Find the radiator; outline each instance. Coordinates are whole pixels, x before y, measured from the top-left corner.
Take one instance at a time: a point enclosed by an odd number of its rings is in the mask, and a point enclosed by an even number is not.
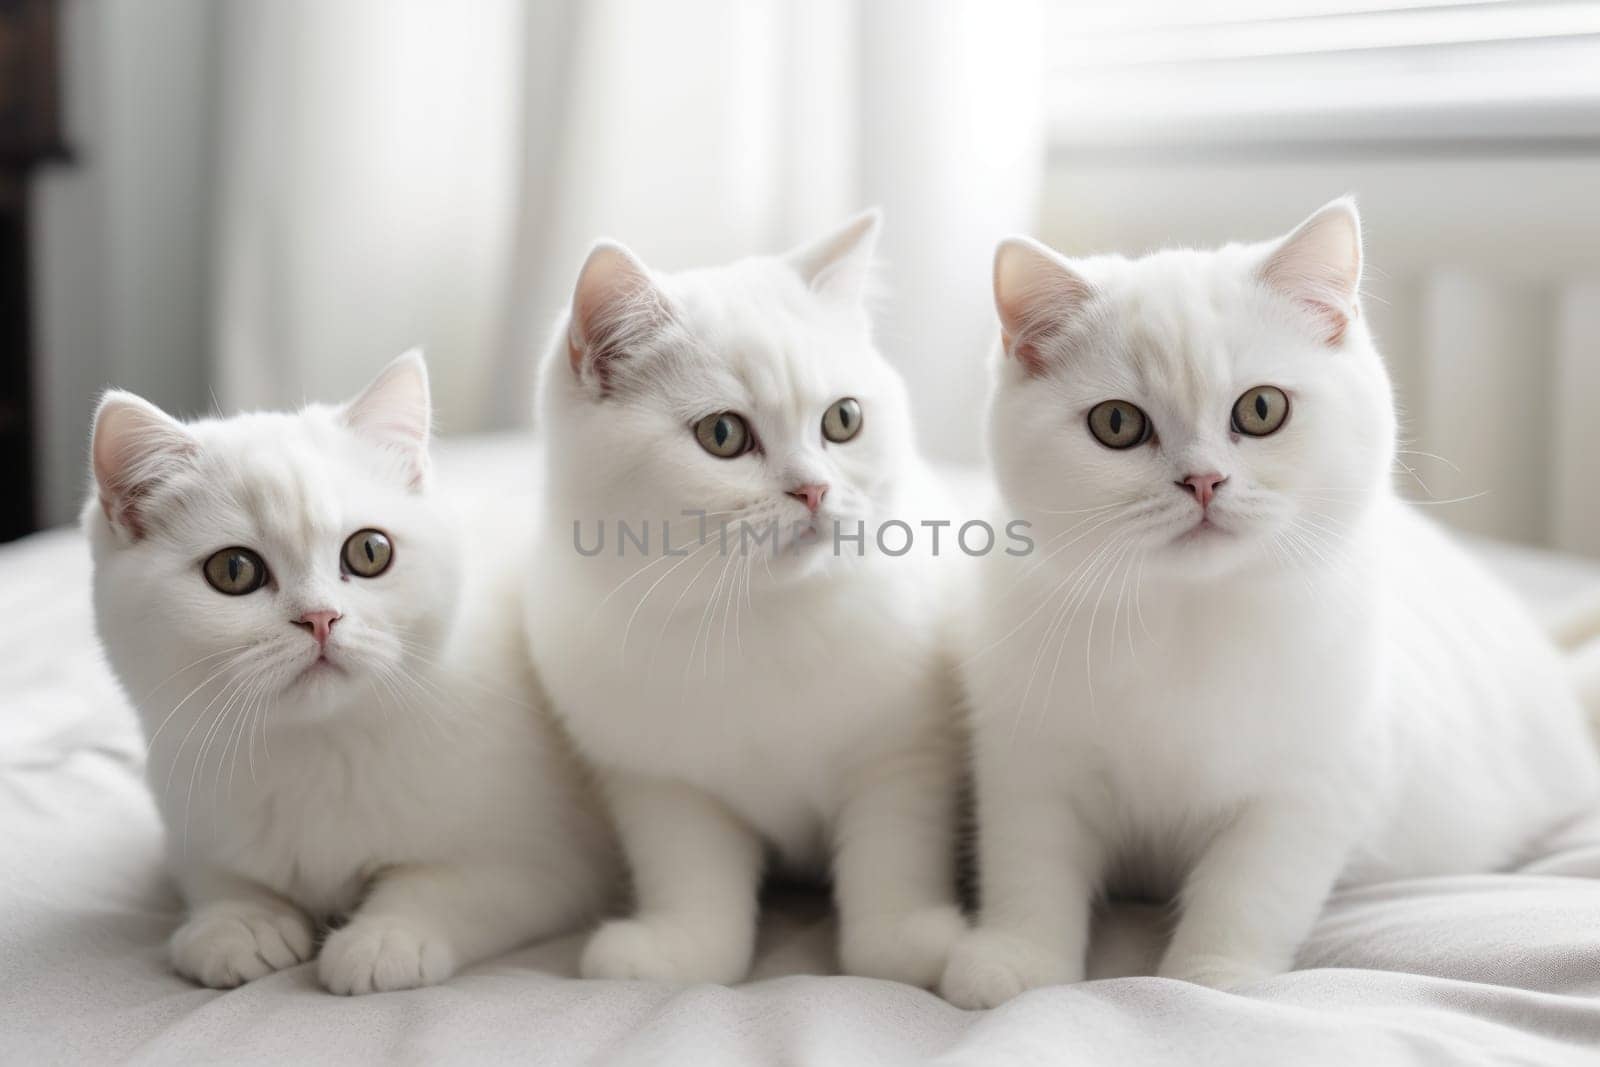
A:
[[[1402,412],[1402,442],[1398,477],[1405,493],[1451,524],[1476,533],[1600,557],[1600,275],[1537,281],[1442,265],[1412,280],[1390,278],[1388,304],[1369,304],[1373,323],[1393,372]]]

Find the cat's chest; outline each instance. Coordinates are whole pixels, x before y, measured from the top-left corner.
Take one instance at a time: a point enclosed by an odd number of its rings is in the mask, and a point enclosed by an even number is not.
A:
[[[1180,822],[1195,810],[1234,803],[1280,784],[1336,753],[1355,725],[1371,714],[1375,662],[1373,629],[1347,593],[1331,608],[1303,586],[1272,588],[1244,586],[1219,589],[1213,596],[1146,596],[1140,605],[1125,601],[1069,621],[1052,620],[1047,611],[1016,630],[1012,651],[976,671],[990,721],[1012,716],[1019,732],[1033,739],[1034,758],[1049,759],[1068,789],[1110,799],[1120,812],[1146,812],[1150,823]]]
[[[462,786],[449,758],[430,760],[409,734],[387,737],[316,732],[276,737],[270,752],[258,753],[257,776],[249,782],[239,780],[208,812],[193,814],[198,844],[217,865],[264,884],[317,914],[330,915],[348,911],[357,904],[373,874],[389,865],[440,859],[465,846],[461,824],[472,824],[472,792]]]
[[[742,806],[822,806],[842,773],[860,761],[938,728],[953,709],[927,619],[908,619],[889,591],[863,586],[856,601],[767,596],[743,605],[739,616],[703,607],[657,623],[646,641],[624,651],[591,643],[573,657],[550,656],[547,681],[578,743],[597,761],[627,770],[694,781]],[[599,626],[620,633],[626,619]]]
[[[363,784],[339,781],[329,774],[317,780],[304,780],[294,787],[273,790],[248,807],[236,805],[229,812],[233,830],[215,845],[215,854],[224,866],[276,890],[317,914],[330,915],[349,911],[356,906],[370,878],[393,851],[387,833]]]
[[[745,637],[725,658],[716,647],[709,657],[692,654],[693,642],[671,642],[675,655],[667,669],[622,669],[594,685],[583,703],[597,714],[581,714],[580,734],[626,722],[636,741],[630,746],[621,735],[605,747],[631,747],[652,752],[655,761],[678,749],[692,760],[725,765],[732,759],[765,756],[790,764],[810,758],[829,759],[880,732],[905,731],[911,724],[902,720],[926,694],[933,668],[933,651],[909,640],[897,648],[847,634],[827,635],[801,621]]]

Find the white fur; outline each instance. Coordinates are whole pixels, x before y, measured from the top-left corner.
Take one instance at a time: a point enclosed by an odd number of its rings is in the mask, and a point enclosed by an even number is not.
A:
[[[549,467],[548,519],[529,602],[529,628],[540,669],[582,752],[600,768],[633,874],[637,912],[600,928],[581,961],[585,975],[732,982],[745,976],[752,954],[759,882],[769,855],[779,871],[832,876],[841,918],[840,962],[848,972],[932,985],[963,925],[954,903],[952,837],[956,760],[953,683],[935,620],[940,597],[926,552],[888,559],[871,545],[878,520],[898,515],[913,523],[932,513],[930,481],[915,453],[903,383],[872,346],[861,290],[878,220],[871,214],[788,258],[753,258],[712,270],[653,275],[621,247],[603,242],[592,254],[542,374],[541,428]],[[794,540],[787,524],[807,514],[787,488],[826,481],[823,517],[867,523],[867,556],[833,558],[830,526],[818,543]],[[726,409],[744,414],[764,445],[762,452],[722,460],[704,452],[691,427],[702,417]],[[652,525],[651,553],[618,556],[614,526],[602,554],[587,559],[574,549],[574,520],[583,522],[591,546],[597,522]],[[783,554],[733,540],[724,555],[716,530],[719,517],[782,522]],[[824,443],[823,411],[843,396],[860,400],[864,429],[847,444]],[[710,512],[704,546],[683,508]],[[661,520],[673,520],[672,547],[694,555],[664,556]]]
[[[988,557],[964,666],[973,712],[982,923],[953,953],[941,989],[955,1004],[989,1007],[1038,984],[1081,980],[1091,900],[1106,890],[1177,898],[1177,922],[1159,974],[1226,987],[1287,969],[1334,883],[1497,868],[1596,795],[1596,759],[1560,661],[1511,596],[1391,487],[1395,427],[1389,381],[1358,311],[1359,227],[1352,204],[1337,201],[1276,244],[1066,261],[1031,242],[1007,242],[997,256],[997,300],[1005,330],[988,431],[1004,512],[1032,520],[1039,550],[1030,558]],[[1139,404],[1155,422],[1155,439],[1123,452],[1102,447],[1085,427],[1088,409],[1113,397]],[[1230,408],[1246,388],[1278,385],[1293,403],[1284,428],[1262,439],[1231,433]],[[1211,470],[1228,476],[1211,508],[1220,531],[1182,539],[1200,518],[1200,503],[1174,481]]]
[[[462,525],[472,552],[460,553],[451,511],[428,486],[426,374],[419,356],[397,360],[352,404],[179,423],[135,396],[112,391],[100,405],[93,451],[97,488],[83,515],[93,552],[97,625],[106,651],[150,738],[148,778],[167,830],[171,864],[190,911],[170,943],[176,969],[207,986],[230,987],[311,958],[317,926],[328,917],[351,916],[322,946],[318,974],[329,991],[349,994],[440,982],[460,967],[538,937],[579,927],[606,907],[617,871],[604,821],[543,702],[526,654],[517,589],[502,579],[527,561],[524,515],[476,516]],[[200,566],[215,550],[250,547],[266,559],[274,581],[251,594],[227,597],[207,584]],[[365,526],[385,530],[395,545],[391,568],[371,580],[342,573],[341,545]],[[321,608],[340,611],[327,646],[333,663],[303,674],[319,655],[314,637],[292,621]]]

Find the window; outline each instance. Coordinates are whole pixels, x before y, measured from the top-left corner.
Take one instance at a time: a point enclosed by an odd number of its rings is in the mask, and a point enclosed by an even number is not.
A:
[[[1600,3],[1553,0],[1399,0],[1229,0],[1206,4],[1134,0],[1124,3],[1057,4],[1047,17],[1047,85],[1053,143],[1065,149],[1184,145],[1215,150],[1254,144],[1421,141],[1436,145],[1531,141],[1600,146]]]

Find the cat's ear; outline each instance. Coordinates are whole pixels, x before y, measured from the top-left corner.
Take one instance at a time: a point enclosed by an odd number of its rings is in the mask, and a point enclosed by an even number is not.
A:
[[[783,257],[814,292],[857,303],[863,298],[871,272],[873,257],[882,224],[882,213],[878,208],[872,208],[856,216],[834,231],[789,252]]]
[[[1002,344],[1007,354],[1016,358],[1028,374],[1038,376],[1049,368],[1048,342],[1076,320],[1094,295],[1093,287],[1047,247],[1027,237],[1011,237],[1001,242],[996,250],[993,272],[994,298],[1002,329]]]
[[[1332,346],[1341,342],[1358,310],[1357,300],[1362,270],[1361,225],[1354,201],[1347,196],[1330,202],[1307,219],[1272,249],[1260,271],[1260,278],[1270,287],[1306,308],[1314,317],[1324,342]]]
[[[432,414],[428,375],[421,349],[412,349],[393,360],[352,400],[345,405],[342,414],[345,424],[358,435],[380,446],[394,450],[406,460],[411,488],[420,489],[426,485],[431,470],[429,447]]]
[[[149,517],[143,507],[152,489],[191,462],[198,444],[182,424],[142,397],[120,390],[108,390],[100,401],[94,419],[90,451],[91,465],[100,506],[109,522],[133,540],[142,539],[148,527]]]
[[[592,384],[601,396],[610,391],[619,361],[627,357],[629,350],[671,320],[670,306],[646,267],[633,253],[618,243],[602,240],[594,246],[581,268],[573,296],[568,329],[569,359],[574,373],[584,382]]]

